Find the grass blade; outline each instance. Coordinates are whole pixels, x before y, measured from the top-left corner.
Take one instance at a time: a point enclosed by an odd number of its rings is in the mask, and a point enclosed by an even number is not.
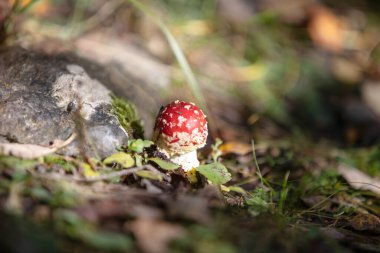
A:
[[[137,0],[128,0],[131,4],[140,10],[148,16],[161,30],[165,36],[173,53],[177,60],[184,74],[188,84],[195,98],[197,103],[204,111],[207,116],[208,114],[208,119],[209,123],[217,129],[217,125],[216,125],[211,113],[208,110],[206,102],[199,84],[181,48],[175,38],[170,31],[166,25],[144,4]],[[212,133],[211,134],[212,136],[216,136]],[[212,128],[209,129],[212,130]]]

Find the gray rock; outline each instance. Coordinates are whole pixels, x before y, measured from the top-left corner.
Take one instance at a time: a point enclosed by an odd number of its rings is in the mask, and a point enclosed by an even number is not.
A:
[[[96,155],[104,157],[114,152],[116,147],[126,144],[129,136],[120,125],[116,116],[112,114],[110,91],[106,88],[107,78],[102,75],[102,68],[94,64],[74,56],[67,55],[55,56],[36,52],[32,52],[19,48],[14,47],[0,50],[0,141],[34,144],[47,146],[57,139],[65,140],[76,130],[85,135],[85,141],[79,142],[79,138],[61,152],[68,155],[78,155],[81,149],[89,155]]]
[[[82,36],[74,42],[75,49],[81,57],[100,64],[104,67],[103,74],[107,74],[111,82],[106,86],[119,96],[130,101],[137,106],[139,114],[144,123],[145,131],[145,135],[147,138],[151,137],[155,118],[161,106],[165,104],[161,95],[164,94],[163,90],[168,89],[173,78],[172,67],[162,62],[151,55],[140,46],[133,43],[126,43],[122,41],[105,36],[103,32],[94,32]]]

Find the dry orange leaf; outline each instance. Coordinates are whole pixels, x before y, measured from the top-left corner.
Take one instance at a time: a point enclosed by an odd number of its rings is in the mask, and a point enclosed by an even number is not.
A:
[[[228,154],[246,155],[248,153],[252,152],[252,146],[249,144],[241,142],[233,141],[229,142],[227,142],[221,145],[219,148],[223,155]]]
[[[380,218],[372,214],[359,214],[355,216],[349,221],[350,226],[354,229],[358,231],[365,231],[380,232]]]
[[[47,12],[50,5],[50,0],[39,0],[34,4],[30,11],[31,11],[31,13],[35,14],[38,16],[45,14]],[[32,0],[22,0],[18,3],[21,7],[25,7],[26,6],[32,2]],[[15,4],[16,0],[9,0],[9,1],[12,7]]]
[[[341,51],[343,47],[344,29],[344,22],[331,11],[327,8],[323,7],[317,7],[312,13],[311,20],[308,27],[308,31],[310,36],[316,45],[320,47],[330,51],[337,52]]]
[[[36,4],[31,11],[32,13],[38,15],[36,16],[41,16],[45,14],[49,11],[49,7],[51,6],[50,0],[40,0],[40,1],[36,3]]]
[[[142,251],[146,253],[162,253],[167,252],[170,241],[181,237],[185,235],[185,230],[181,226],[163,221],[151,219],[139,219],[129,224],[137,240],[137,244]]]
[[[332,64],[331,69],[335,77],[341,81],[347,84],[354,84],[360,82],[361,79],[362,81],[363,76],[363,72],[358,62],[351,60],[353,59],[348,59],[340,57],[334,57],[332,61]]]

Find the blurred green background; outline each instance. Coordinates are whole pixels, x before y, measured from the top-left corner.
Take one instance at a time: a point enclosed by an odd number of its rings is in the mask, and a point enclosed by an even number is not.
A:
[[[376,144],[379,137],[380,100],[379,65],[380,50],[379,45],[380,33],[378,29],[380,4],[376,1],[344,1],[288,0],[281,1],[267,0],[244,1],[212,0],[186,0],[142,1],[146,9],[137,8],[126,0],[37,0],[8,0],[8,13],[5,4],[0,18],[9,21],[3,23],[7,34],[6,43],[42,48],[46,51],[76,51],[85,56],[83,41],[98,41],[110,47],[116,44],[121,46],[113,49],[115,53],[130,50],[129,45],[139,49],[138,54],[166,68],[164,75],[157,67],[153,72],[148,68],[139,78],[150,76],[158,81],[147,81],[148,85],[159,86],[159,92],[147,96],[156,96],[159,104],[178,98],[196,101],[205,101],[210,115],[211,126],[216,135],[226,140],[260,138],[270,138],[292,134],[303,134],[317,138],[332,140],[343,146],[366,146]],[[180,68],[173,53],[158,23],[163,23],[175,38],[199,82],[201,92],[197,93]],[[105,47],[91,53],[91,58],[103,63]]]

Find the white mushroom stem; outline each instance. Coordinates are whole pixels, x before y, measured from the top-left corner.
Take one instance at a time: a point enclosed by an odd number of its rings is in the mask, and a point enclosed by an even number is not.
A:
[[[197,153],[196,150],[180,155],[175,155],[170,157],[170,160],[174,163],[182,166],[182,167],[185,171],[189,171],[199,166],[199,161],[197,157]]]

